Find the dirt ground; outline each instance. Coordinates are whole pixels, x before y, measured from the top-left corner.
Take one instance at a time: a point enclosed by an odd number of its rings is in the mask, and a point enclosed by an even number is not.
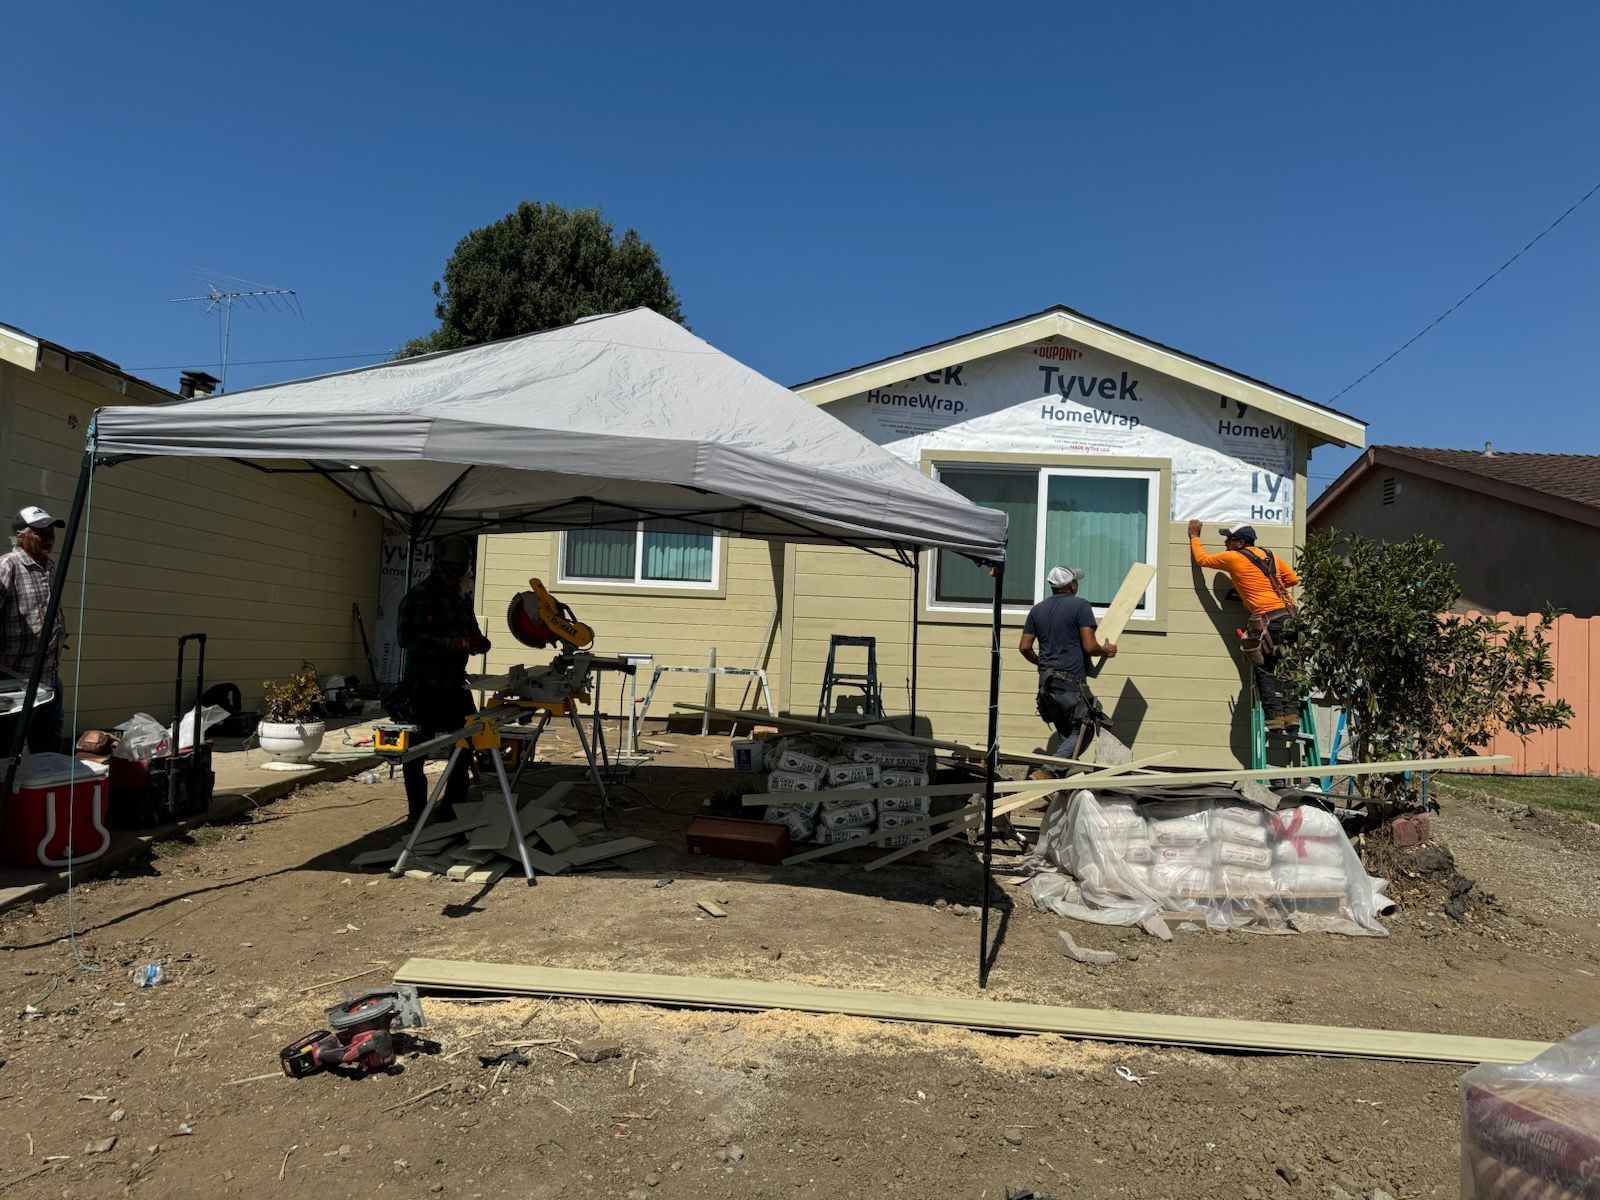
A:
[[[393,841],[405,809],[399,782],[315,785],[239,821],[168,844],[146,865],[0,918],[1,992],[11,1014],[0,1028],[0,1190],[6,1198],[70,1196],[851,1197],[890,1193],[919,1197],[1322,1197],[1385,1190],[1398,1199],[1457,1195],[1457,1067],[1172,1051],[783,1013],[732,1014],[578,1002],[423,1000],[430,1024],[390,1076],[288,1080],[275,1075],[279,1047],[316,1027],[344,989],[381,981],[410,955],[750,978],[976,997],[977,919],[951,907],[978,901],[975,857],[963,845],[873,874],[825,861],[777,871],[688,857],[681,845],[686,816],[709,791],[734,781],[712,752],[726,741],[673,736],[678,749],[638,775],[647,799],[617,813],[616,829],[658,838],[659,845],[601,870],[525,883],[509,875],[490,889],[350,869],[352,855]],[[1114,966],[1085,968],[1051,949],[1063,919],[1036,911],[1005,876],[996,891],[1001,938],[987,994],[994,999],[1556,1040],[1600,1019],[1600,825],[1465,795],[1448,801],[1436,827],[1481,898],[1463,924],[1445,917],[1422,881],[1396,880],[1405,905],[1383,938],[1184,933],[1167,945],[1135,932],[1074,925],[1079,943],[1122,952]],[[590,1065],[569,1057],[585,1043],[620,1045],[622,1056]],[[139,990],[129,974],[144,962],[161,963],[171,982]],[[480,1066],[521,1038],[530,1065]],[[523,790],[576,773],[552,765]],[[730,914],[713,921],[695,906],[714,899]]]

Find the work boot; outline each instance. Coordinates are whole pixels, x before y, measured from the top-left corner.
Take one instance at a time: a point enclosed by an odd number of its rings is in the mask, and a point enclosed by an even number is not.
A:
[[[1273,730],[1282,731],[1298,730],[1299,722],[1298,714],[1282,714],[1266,719],[1266,728]]]

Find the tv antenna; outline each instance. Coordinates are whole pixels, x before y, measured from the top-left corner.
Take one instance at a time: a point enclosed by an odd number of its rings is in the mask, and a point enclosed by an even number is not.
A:
[[[305,320],[294,289],[273,288],[251,281],[221,275],[222,285],[202,275],[201,281],[206,289],[205,294],[175,298],[169,301],[173,303],[202,302],[207,313],[216,312],[220,321],[218,325],[220,370],[219,394],[226,391],[226,387],[233,309],[236,303],[242,303],[259,311],[290,312]]]

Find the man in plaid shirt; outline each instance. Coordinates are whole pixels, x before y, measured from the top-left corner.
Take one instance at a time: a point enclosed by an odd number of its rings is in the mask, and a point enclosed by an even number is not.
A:
[[[43,630],[53,570],[49,554],[54,545],[55,530],[65,524],[35,505],[23,508],[11,523],[16,547],[0,557],[0,665],[26,677],[30,672]],[[54,696],[49,705],[35,706],[29,728],[28,747],[32,753],[61,750],[63,706],[59,674],[59,656],[65,637],[65,623],[58,611],[54,629],[50,632],[41,684],[52,689]]]

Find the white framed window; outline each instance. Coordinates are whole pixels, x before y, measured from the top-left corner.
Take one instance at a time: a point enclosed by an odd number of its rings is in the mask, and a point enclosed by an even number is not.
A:
[[[1161,493],[1161,472],[1154,469],[1079,467],[952,462],[933,466],[938,480],[977,504],[1005,512],[1009,519],[1003,604],[1018,609],[1030,606],[1049,594],[1043,577],[1052,565],[1070,565],[1086,571],[1078,593],[1103,612],[1135,561],[1157,564],[1163,516],[1158,510]],[[963,611],[989,611],[994,586],[987,570],[953,553],[937,552],[929,578],[929,608]],[[1134,620],[1153,620],[1156,616],[1159,572],[1134,610]]]
[[[632,529],[590,529],[565,531],[561,537],[559,582],[662,588],[713,589],[719,586],[719,556],[718,535],[700,525],[672,519],[641,520]]]

